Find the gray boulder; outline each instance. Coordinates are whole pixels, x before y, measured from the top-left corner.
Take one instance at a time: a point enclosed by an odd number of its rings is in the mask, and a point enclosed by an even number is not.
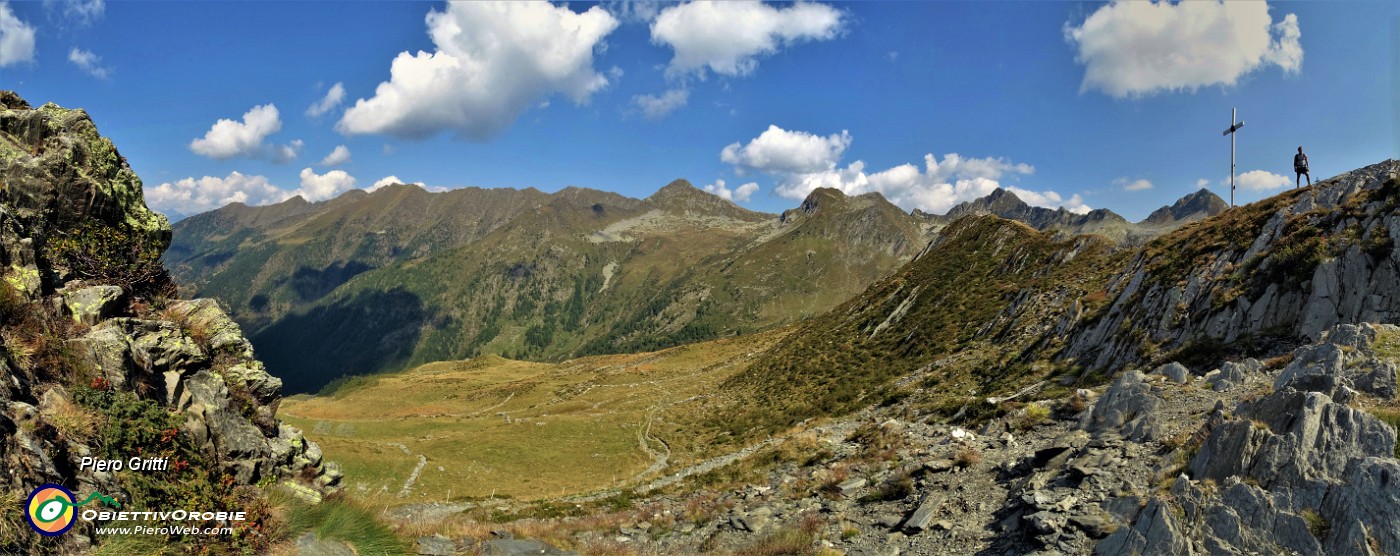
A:
[[[1226,362],[1221,366],[1219,374],[1212,379],[1214,391],[1222,392],[1239,385],[1244,384],[1248,377],[1263,372],[1263,363],[1251,358],[1240,362]]]
[[[1158,389],[1146,383],[1144,374],[1133,369],[1119,377],[1080,421],[1080,428],[1094,434],[1112,433],[1121,435],[1129,440],[1141,442],[1160,438],[1164,433],[1164,427],[1160,420],[1157,409],[1163,401]]]
[[[1175,362],[1171,362],[1158,367],[1153,373],[1165,376],[1171,381],[1179,384],[1183,384],[1187,382],[1190,376],[1189,370],[1182,364]]]
[[[482,554],[489,556],[576,556],[577,552],[561,550],[541,541],[526,539],[500,539],[483,542]]]

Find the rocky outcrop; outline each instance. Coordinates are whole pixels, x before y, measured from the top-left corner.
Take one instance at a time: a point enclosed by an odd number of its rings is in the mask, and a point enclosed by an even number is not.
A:
[[[165,217],[148,209],[143,200],[141,181],[108,139],[100,135],[88,114],[80,109],[65,109],[51,103],[34,109],[14,92],[0,90],[0,180],[5,186],[0,188],[0,227],[1,263],[12,269],[10,281],[32,292],[43,279],[49,288],[64,280],[62,262],[44,256],[47,242],[87,225],[100,224],[124,229],[161,249],[170,242],[171,231]]]
[[[1135,370],[1124,374],[1109,387],[1095,405],[1086,413],[1081,421],[1081,428],[1090,432],[1100,434],[1106,433],[1122,436],[1134,441],[1141,442],[1160,438],[1163,428],[1157,408],[1163,401],[1161,389],[1147,383],[1143,374]]]
[[[1325,391],[1331,396],[1345,402],[1350,400],[1353,389],[1385,399],[1394,399],[1397,395],[1397,367],[1394,361],[1376,357],[1376,345],[1387,346],[1400,339],[1400,328],[1393,325],[1374,325],[1368,322],[1356,325],[1338,325],[1328,332],[1325,342],[1302,348],[1295,352],[1293,360],[1275,380],[1275,389],[1280,390],[1297,381],[1325,380],[1334,383],[1333,389]],[[1348,392],[1338,390],[1344,387]]]
[[[1208,431],[1203,443],[1170,488],[1171,504],[1178,510],[1175,518],[1151,510],[1167,499],[1159,498],[1132,518],[1132,527],[1115,532],[1098,546],[1096,554],[1236,554],[1259,553],[1328,554],[1400,554],[1400,533],[1394,525],[1400,518],[1400,495],[1391,484],[1400,474],[1400,461],[1395,460],[1396,430],[1365,411],[1346,405],[1364,395],[1388,402],[1395,398],[1393,387],[1376,388],[1377,374],[1387,374],[1393,386],[1395,363],[1379,353],[1394,349],[1397,327],[1365,324],[1334,326],[1323,342],[1297,350],[1293,362],[1276,376],[1274,393],[1241,403],[1232,413],[1219,406],[1203,430]]]
[[[1113,370],[1172,353],[1236,347],[1241,351],[1279,353],[1292,346],[1314,340],[1337,323],[1400,322],[1400,252],[1393,247],[1400,236],[1400,161],[1391,160],[1349,172],[1306,188],[1230,210],[1219,217],[1181,229],[1152,242],[1110,281],[1106,292],[1111,301],[1103,314],[1073,331],[1063,357],[1081,362],[1092,369]]]
[[[311,499],[337,487],[341,475],[299,431],[275,419],[281,381],[266,372],[237,325],[211,300],[169,300],[143,283],[97,284],[95,276],[129,277],[131,267],[146,271],[170,238],[165,218],[148,210],[141,196],[141,183],[108,139],[100,136],[85,112],[47,105],[34,109],[13,93],[0,91],[0,262],[6,265],[0,289],[0,468],[0,490],[22,498],[41,483],[58,483],[80,493],[103,492],[135,510],[173,509],[140,506],[160,502],[161,489],[178,489],[182,479],[209,485],[192,489],[212,496],[245,485],[283,481]],[[79,521],[73,530],[50,542],[37,535],[0,535],[0,553],[75,553],[96,542],[91,521]],[[133,479],[131,474],[80,465],[84,458],[124,458],[167,454],[168,488]],[[107,249],[116,240],[139,250]],[[84,274],[78,261],[103,272]],[[95,231],[101,237],[76,237],[82,231]]]

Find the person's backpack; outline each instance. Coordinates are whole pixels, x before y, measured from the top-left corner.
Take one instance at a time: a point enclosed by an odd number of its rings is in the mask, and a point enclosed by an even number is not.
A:
[[[1295,155],[1294,164],[1295,172],[1306,172],[1308,169],[1308,163],[1306,155],[1300,153],[1300,154]]]

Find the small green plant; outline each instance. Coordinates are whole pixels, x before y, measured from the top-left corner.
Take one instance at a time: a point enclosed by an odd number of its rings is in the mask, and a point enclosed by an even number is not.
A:
[[[1316,538],[1320,540],[1326,539],[1330,533],[1331,527],[1330,523],[1320,513],[1313,509],[1304,509],[1301,514],[1306,523],[1311,534]]]
[[[1014,422],[1014,426],[1018,430],[1024,431],[1039,425],[1047,421],[1051,413],[1050,408],[1046,405],[1038,403],[1031,403],[1026,406]]]
[[[183,419],[150,400],[141,399],[131,392],[113,389],[104,379],[94,379],[91,384],[72,388],[73,401],[93,414],[96,421],[94,438],[100,439],[93,455],[107,459],[122,459],[138,455],[145,458],[165,458],[169,463],[170,470],[159,474],[126,471],[116,472],[116,479],[130,499],[121,500],[125,508],[156,510],[166,508],[236,508],[247,513],[248,520],[236,523],[234,533],[228,536],[194,535],[165,539],[183,553],[266,552],[272,541],[267,532],[272,520],[270,511],[257,487],[237,485],[232,476],[223,474],[195,444],[192,436],[180,429]]]
[[[848,540],[860,535],[860,529],[854,526],[847,524],[842,527],[841,534],[841,540]]]
[[[54,270],[67,280],[75,279],[96,284],[117,285],[128,293],[141,297],[172,296],[176,287],[159,260],[166,246],[163,242],[122,226],[110,226],[95,220],[87,220],[76,228],[49,239],[45,251]]]

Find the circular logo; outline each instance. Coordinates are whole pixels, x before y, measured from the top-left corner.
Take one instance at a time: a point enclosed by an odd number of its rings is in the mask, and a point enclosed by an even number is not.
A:
[[[37,532],[46,536],[57,536],[69,530],[75,523],[74,496],[71,491],[60,485],[54,484],[44,484],[33,490],[28,499],[26,516],[32,528]]]

